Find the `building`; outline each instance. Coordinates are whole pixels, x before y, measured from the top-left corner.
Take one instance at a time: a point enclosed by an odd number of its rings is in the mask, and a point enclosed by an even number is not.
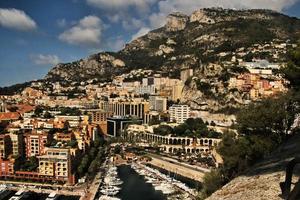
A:
[[[130,124],[142,124],[143,122],[144,121],[140,119],[136,119],[127,117],[115,116],[116,117],[108,118],[107,121],[107,134],[111,136],[116,137],[121,136],[121,132]]]
[[[100,108],[109,112],[111,112],[115,115],[124,117],[127,116],[132,116],[140,118],[143,118],[144,114],[149,111],[149,102],[146,101],[142,98],[131,98],[127,99],[115,98],[114,99],[110,99],[107,101],[101,101],[100,104]]]
[[[178,83],[172,86],[172,98],[170,98],[174,101],[180,100],[182,97],[182,93],[184,86],[185,85],[181,82]]]
[[[14,159],[6,160],[4,160],[0,159],[0,177],[4,177],[13,175],[14,173]]]
[[[28,158],[34,156],[38,156],[44,154],[45,150],[46,143],[48,142],[48,134],[44,132],[40,133],[34,132],[30,132],[32,133],[27,133],[23,136],[25,136],[26,156]]]
[[[158,96],[150,96],[149,98],[150,110],[154,110],[159,112],[163,112],[167,110],[167,98]]]
[[[0,100],[0,114],[2,112],[6,112],[6,107],[5,102],[4,102]]]
[[[21,116],[20,115],[18,112],[8,112],[4,113],[0,113],[0,122],[11,122],[19,120]]]
[[[39,170],[39,175],[45,176],[49,176],[53,177],[53,179],[60,181],[71,183],[73,182],[73,177],[71,171],[71,160],[70,151],[69,149],[57,148],[45,148],[45,155],[38,156],[39,164],[38,172]]]
[[[7,136],[8,135],[2,134],[0,136],[0,159],[3,160],[7,159],[7,158],[9,154],[9,146],[8,141],[9,143],[9,137]]]
[[[89,114],[91,118],[91,122],[94,123],[98,124],[102,122],[106,122],[107,118],[112,117],[113,115],[113,113],[111,112],[98,109],[93,109],[95,110],[89,110],[88,113]]]
[[[18,129],[10,129],[10,131],[9,135],[11,143],[12,151],[13,152],[11,152],[13,156],[17,157],[18,156],[23,156],[23,136]]]
[[[171,122],[184,123],[184,121],[190,117],[190,107],[187,105],[182,105],[174,104],[169,108],[170,120]]]

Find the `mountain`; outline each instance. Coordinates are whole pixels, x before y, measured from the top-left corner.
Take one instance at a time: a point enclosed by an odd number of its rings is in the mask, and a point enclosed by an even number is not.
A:
[[[286,55],[289,45],[297,43],[300,36],[300,20],[274,11],[257,9],[253,10],[235,10],[214,8],[196,10],[191,16],[180,13],[172,13],[167,18],[166,25],[132,41],[118,52],[104,52],[92,55],[85,59],[69,63],[56,65],[46,76],[45,80],[52,81],[76,82],[94,78],[99,81],[111,80],[114,76],[126,73],[138,69],[151,70],[156,73],[179,79],[181,70],[187,68],[194,68],[194,78],[186,81],[183,92],[184,98],[180,101],[190,104],[197,109],[207,109],[211,111],[232,112],[249,100],[249,93],[228,89],[228,82],[231,77],[242,73],[245,69],[238,67],[240,61],[251,61],[255,58],[262,59],[281,64],[286,62]],[[142,77],[133,77],[137,79]]]
[[[240,48],[246,48],[254,44],[260,44],[271,41],[275,39],[284,41],[288,39],[294,41],[299,38],[300,30],[300,20],[269,10],[231,10],[225,9],[211,8],[197,10],[190,16],[179,13],[173,13],[168,16],[166,25],[164,27],[154,30],[143,36],[127,44],[125,48],[118,52],[105,52],[92,55],[85,59],[77,61],[71,63],[59,64],[49,71],[45,79],[50,80],[65,80],[76,81],[94,78],[105,79],[135,69],[151,69],[155,71],[160,71],[174,77],[178,77],[180,69],[188,67],[191,68],[200,68],[204,66],[208,63],[213,63],[219,60],[218,54],[222,52],[234,51]],[[225,60],[230,56],[226,56]]]

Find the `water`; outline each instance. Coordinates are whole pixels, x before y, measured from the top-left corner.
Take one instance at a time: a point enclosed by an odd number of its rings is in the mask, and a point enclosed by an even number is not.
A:
[[[141,176],[133,170],[130,166],[126,165],[123,165],[118,167],[118,174],[120,178],[123,182],[121,192],[117,195],[123,200],[166,200],[166,198],[162,193],[161,191],[155,191],[155,190],[151,184],[145,182],[145,180],[143,176]]]
[[[166,175],[168,175],[173,178],[184,183],[189,187],[194,189],[199,190],[202,188],[202,184],[199,182],[188,178],[172,172],[170,172],[164,169],[154,166],[150,164],[147,164],[147,166],[152,167],[150,168],[156,169],[162,173]]]

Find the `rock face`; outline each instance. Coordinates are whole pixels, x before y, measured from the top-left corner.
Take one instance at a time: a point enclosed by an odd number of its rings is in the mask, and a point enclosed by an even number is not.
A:
[[[183,30],[186,26],[189,19],[189,17],[188,16],[177,12],[178,13],[174,13],[170,14],[167,18],[167,20],[166,27],[165,25],[167,31],[178,31]]]
[[[111,74],[120,73],[125,64],[122,60],[118,59],[111,55],[106,53],[96,54],[92,55],[85,59],[80,60],[72,63],[63,64],[59,64],[54,67],[47,75],[44,79],[49,79],[59,81],[59,80],[70,81],[78,81],[83,80],[87,78],[89,79],[97,77],[103,77],[107,76],[111,77]]]
[[[205,11],[202,8],[201,10],[195,11],[190,17],[190,22],[194,22],[196,21],[200,23],[204,23],[211,24],[215,23],[215,20],[214,19],[207,16]]]
[[[285,181],[285,168],[288,161],[299,155],[300,151],[299,143],[300,141],[300,136],[298,135],[292,138],[277,151],[268,158],[263,161],[255,166],[244,175],[237,177],[210,196],[207,200],[237,200],[235,199],[244,200],[264,200],[262,199],[271,200],[283,200],[280,196],[281,192],[279,185],[279,183]],[[293,178],[293,183],[297,182],[299,178],[300,167],[299,166],[295,168],[295,172]]]

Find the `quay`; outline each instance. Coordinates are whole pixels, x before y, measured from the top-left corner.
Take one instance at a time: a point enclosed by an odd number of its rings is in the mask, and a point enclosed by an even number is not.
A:
[[[194,166],[183,163],[178,162],[177,160],[166,157],[161,156],[154,154],[147,154],[150,158],[151,156],[151,161],[148,161],[148,163],[156,167],[161,168],[170,172],[175,173],[187,178],[200,182],[202,182],[205,173],[211,171],[208,169],[196,166]]]

